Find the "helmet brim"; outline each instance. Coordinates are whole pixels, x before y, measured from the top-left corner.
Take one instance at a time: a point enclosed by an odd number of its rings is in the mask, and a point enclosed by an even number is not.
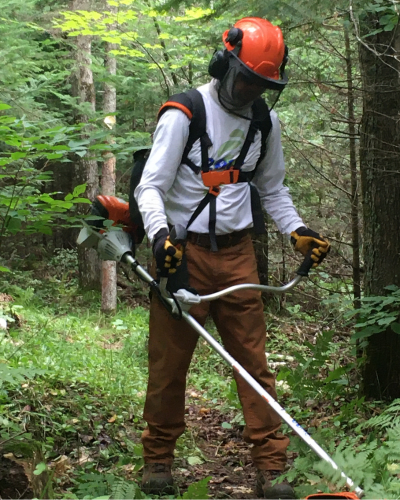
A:
[[[252,70],[245,64],[241,60],[234,52],[226,49],[231,59],[230,64],[234,61],[235,64],[239,64],[240,69],[242,74],[247,78],[253,83],[261,87],[262,85],[266,89],[281,91],[284,89],[288,82],[288,78],[286,73],[284,70],[281,75],[281,79],[278,80],[261,75]]]

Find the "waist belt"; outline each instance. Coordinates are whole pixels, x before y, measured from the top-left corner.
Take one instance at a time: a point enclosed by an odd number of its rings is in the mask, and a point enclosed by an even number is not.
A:
[[[216,235],[215,237],[218,248],[226,248],[234,246],[240,242],[249,232],[248,228],[243,230],[222,235]],[[199,246],[207,248],[211,248],[211,244],[210,235],[207,233],[197,233],[188,231],[187,236],[187,241]]]

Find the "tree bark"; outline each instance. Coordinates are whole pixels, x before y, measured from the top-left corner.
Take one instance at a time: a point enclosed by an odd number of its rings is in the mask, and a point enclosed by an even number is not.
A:
[[[363,112],[360,142],[360,160],[363,202],[364,226],[365,295],[385,295],[385,286],[392,284],[400,286],[400,129],[399,121],[400,113],[400,85],[398,56],[400,47],[400,30],[398,25],[392,32],[384,31],[360,40],[360,59],[363,84]],[[392,400],[400,397],[400,336],[389,329],[370,337],[365,353],[366,361],[363,371],[362,393],[367,397]],[[370,14],[363,34],[371,32],[379,26],[378,18]]]
[[[351,180],[351,214],[352,236],[352,274],[354,307],[359,309],[361,294],[360,271],[360,246],[359,223],[358,171],[357,170],[356,143],[355,112],[355,102],[352,71],[352,60],[349,33],[347,27],[344,30],[346,57],[347,87],[348,105],[348,120],[349,142]]]
[[[116,262],[110,261],[102,261],[102,299],[101,308],[104,313],[110,313],[116,310],[117,302],[117,273]],[[101,183],[102,189],[102,195],[115,196],[115,183],[116,157],[111,153],[105,153],[104,158]],[[116,112],[116,87],[111,83],[105,82],[104,89],[104,97],[103,110],[105,115],[111,114]],[[106,53],[105,62],[105,66],[108,73],[111,77],[116,75],[117,64],[115,58],[110,51],[116,49],[116,45],[107,42],[105,49]],[[111,136],[107,142],[112,144],[113,140]],[[115,7],[108,6],[110,11],[114,11]]]
[[[91,36],[78,35],[76,38],[76,64],[77,68],[75,78],[75,94],[78,98],[79,103],[82,105],[81,112],[77,113],[76,120],[80,123],[88,124],[90,119],[95,114],[95,90],[91,65]],[[100,289],[100,266],[96,251],[92,249],[88,249],[78,248],[78,253],[80,284],[83,288],[92,289]],[[97,161],[84,157],[76,162],[76,181],[77,185],[86,183],[86,189],[85,196],[93,201],[98,193],[98,168]],[[72,0],[71,10],[90,10],[90,5],[89,0]],[[89,135],[88,130],[82,132],[82,139],[87,139]],[[79,207],[78,211],[82,214],[86,213],[86,207]]]

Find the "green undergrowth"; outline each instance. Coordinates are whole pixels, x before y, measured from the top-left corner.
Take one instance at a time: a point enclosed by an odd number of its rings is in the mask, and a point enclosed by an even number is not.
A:
[[[12,453],[21,460],[31,460],[37,477],[46,478],[33,493],[40,498],[45,488],[52,488],[54,498],[144,498],[138,484],[143,464],[140,436],[145,424],[142,417],[147,378],[148,310],[144,307],[132,307],[122,300],[115,315],[100,315],[100,296],[95,293],[84,293],[79,290],[74,277],[60,262],[58,273],[39,279],[31,273],[15,271],[0,283],[0,291],[9,297],[2,302],[1,316],[8,320],[8,330],[0,330],[0,445],[3,452]],[[389,406],[379,402],[367,402],[358,396],[358,367],[350,337],[351,331],[335,318],[332,307],[309,311],[290,298],[279,310],[274,306],[266,309],[267,339],[266,349],[272,369],[276,374],[279,400],[291,414],[334,459],[355,482],[365,488],[367,498],[399,498],[400,456],[398,445],[400,434],[400,405],[398,401]],[[196,393],[194,404],[217,410],[226,417],[221,427],[243,429],[244,422],[231,371],[204,341],[200,340],[189,372],[188,389]],[[292,465],[286,476],[293,482],[299,497],[318,491],[329,491],[341,486],[339,477],[284,424],[284,431],[291,435],[289,454]],[[207,460],[195,435],[187,431],[177,444],[177,467],[203,464]],[[184,498],[207,498],[207,478],[177,496]],[[211,323],[206,328],[216,333]]]

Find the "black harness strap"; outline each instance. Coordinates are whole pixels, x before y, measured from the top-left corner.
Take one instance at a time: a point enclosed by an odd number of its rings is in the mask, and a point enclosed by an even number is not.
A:
[[[240,170],[244,162],[249,150],[251,145],[254,141],[258,128],[256,122],[252,120],[250,124],[248,132],[241,150],[237,158],[234,163],[234,168]]]
[[[216,222],[217,218],[216,207],[216,195],[210,195],[213,197],[210,199],[209,220],[209,229],[210,245],[210,249],[213,253],[214,252],[218,251],[218,248],[216,238]]]
[[[256,234],[265,234],[264,213],[263,215],[262,205],[259,193],[255,185],[251,183],[252,180],[256,172],[257,167],[265,156],[266,150],[267,139],[272,129],[272,123],[269,109],[264,100],[260,97],[252,104],[253,117],[245,143],[243,147],[244,148],[248,139],[250,134],[251,129],[254,133],[252,142],[254,142],[255,135],[259,129],[261,133],[261,146],[260,155],[257,162],[256,167],[253,171],[249,172],[240,171],[238,182],[248,182],[250,187],[251,203],[254,230]],[[243,157],[243,162],[239,165],[242,166],[250,145],[250,143]],[[239,156],[243,155],[243,148]]]
[[[256,186],[249,182],[250,190],[251,202],[251,206],[253,221],[254,232],[257,234],[265,234],[266,230],[264,221],[264,217],[261,200],[259,193]]]
[[[264,100],[260,97],[253,102],[252,109],[253,115],[246,138],[239,154],[234,163],[234,170],[240,170],[238,182],[249,182],[254,229],[257,234],[265,233],[265,228],[261,200],[256,186],[251,183],[257,167],[265,155],[267,138],[272,128],[272,124],[269,109]],[[162,108],[160,114],[169,108],[168,102],[172,102],[170,107],[178,107],[173,104],[178,103],[186,107],[192,115],[189,130],[189,137],[183,153],[181,163],[186,165],[197,175],[201,172],[207,173],[211,170],[208,160],[208,150],[212,143],[206,131],[206,113],[203,99],[199,91],[192,89],[186,92],[172,96]],[[204,209],[209,204],[209,234],[211,251],[218,251],[216,240],[216,222],[217,218],[216,203],[216,198],[219,193],[219,186],[214,186],[204,197],[188,221],[186,228],[188,228]],[[243,172],[241,169],[251,146],[259,129],[261,133],[261,151],[256,167],[252,172]],[[188,156],[196,140],[200,140],[201,156],[201,166],[197,166]],[[233,171],[231,178],[233,182]]]
[[[196,209],[193,213],[187,224],[186,228],[188,228],[210,202],[212,198],[216,197],[209,192],[206,195],[201,201],[197,208]]]
[[[189,137],[183,153],[181,163],[187,165],[197,174],[199,174],[204,164],[208,166],[208,148],[212,146],[212,143],[206,131],[206,113],[203,99],[199,91],[195,89],[192,89],[184,93],[185,97],[189,98],[191,103],[191,108],[193,115],[189,128]],[[196,166],[188,157],[193,145],[200,138],[201,148],[201,155],[202,167]]]

